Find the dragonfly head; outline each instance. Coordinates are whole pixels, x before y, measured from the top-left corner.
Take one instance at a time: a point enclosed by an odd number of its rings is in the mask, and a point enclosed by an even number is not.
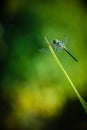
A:
[[[64,42],[62,41],[60,41],[56,39],[54,41],[53,39],[53,44],[58,47],[63,48],[65,48]]]
[[[56,38],[54,41],[53,39],[53,44],[57,44],[58,42],[58,40]]]

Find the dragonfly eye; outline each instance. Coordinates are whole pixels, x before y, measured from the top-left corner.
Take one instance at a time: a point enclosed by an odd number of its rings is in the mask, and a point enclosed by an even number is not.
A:
[[[56,44],[58,41],[59,40],[53,40],[53,44]]]

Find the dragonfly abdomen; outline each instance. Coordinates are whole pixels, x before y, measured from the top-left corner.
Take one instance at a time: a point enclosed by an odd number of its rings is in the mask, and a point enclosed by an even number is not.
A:
[[[69,52],[66,48],[62,48],[73,58],[77,63],[79,61]]]

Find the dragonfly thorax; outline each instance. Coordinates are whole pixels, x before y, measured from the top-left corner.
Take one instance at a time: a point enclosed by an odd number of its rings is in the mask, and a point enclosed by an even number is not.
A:
[[[64,47],[64,45],[63,41],[58,41],[58,43],[57,43],[59,47]]]

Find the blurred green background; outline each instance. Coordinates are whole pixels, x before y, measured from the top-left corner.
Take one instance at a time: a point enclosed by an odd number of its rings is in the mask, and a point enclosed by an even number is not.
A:
[[[1,0],[0,5],[0,128],[11,129],[17,130],[18,128],[22,129],[37,130],[47,130],[51,129],[55,130],[60,129],[60,130],[71,129],[77,130],[78,129],[87,129],[87,125],[86,116],[84,111],[78,99],[71,86],[68,82],[66,78],[61,71],[57,66],[51,54],[49,53],[40,53],[39,50],[42,47],[47,46],[43,37],[46,36],[51,44],[53,39],[58,38],[56,39],[63,40],[67,32],[68,34],[68,40],[66,45],[72,54],[77,58],[79,62],[77,63],[70,57],[64,52],[58,53],[58,57],[63,66],[68,74],[75,85],[81,96],[86,100],[87,98],[87,2],[84,0],[48,0],[38,0],[34,1],[26,0]]]

